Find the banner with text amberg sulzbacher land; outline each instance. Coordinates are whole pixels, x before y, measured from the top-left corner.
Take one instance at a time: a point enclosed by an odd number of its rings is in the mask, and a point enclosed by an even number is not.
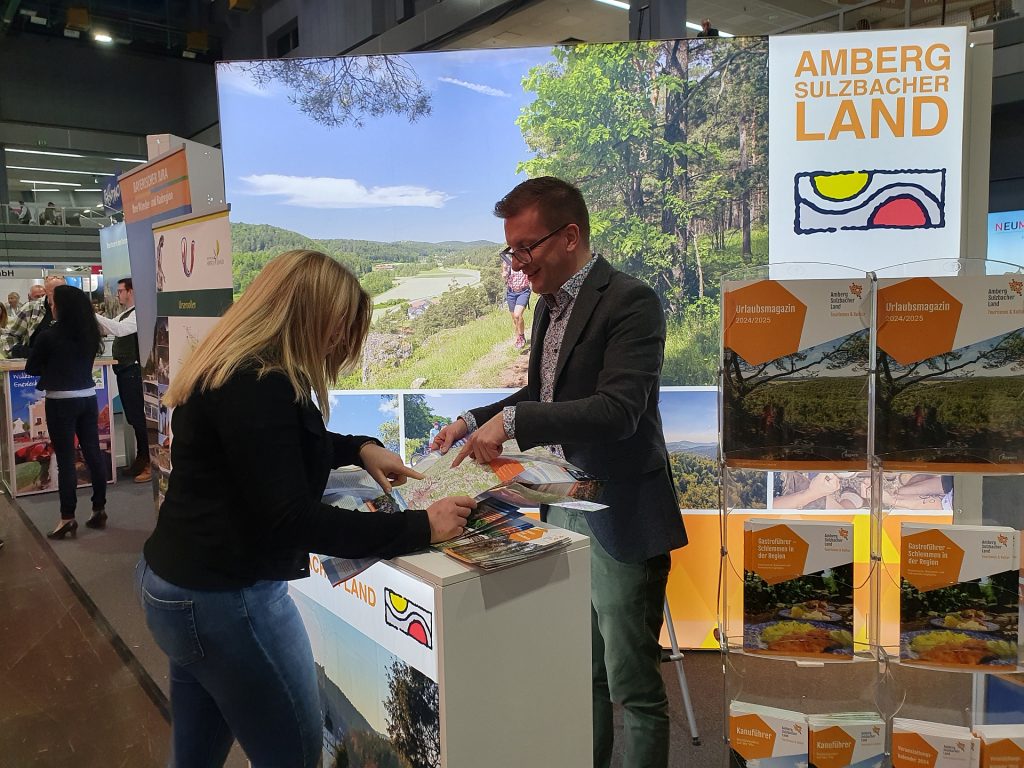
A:
[[[920,258],[958,258],[960,248],[962,151],[966,48],[965,27],[772,37],[769,46],[770,199],[769,262],[829,262],[870,270]]]

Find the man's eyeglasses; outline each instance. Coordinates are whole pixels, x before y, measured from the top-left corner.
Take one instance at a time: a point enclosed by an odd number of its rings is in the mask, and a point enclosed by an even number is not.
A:
[[[566,223],[553,230],[530,245],[514,248],[509,246],[500,251],[499,256],[506,265],[513,266],[513,258],[521,265],[529,264],[532,260],[532,250],[536,248],[569,225],[571,223]]]

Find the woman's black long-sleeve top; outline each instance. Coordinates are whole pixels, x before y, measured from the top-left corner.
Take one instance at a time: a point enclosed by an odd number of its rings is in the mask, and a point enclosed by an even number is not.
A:
[[[394,556],[429,546],[430,528],[426,512],[418,509],[396,514],[367,513],[328,506],[321,500],[331,468],[359,463],[358,449],[372,438],[329,433],[316,406],[296,403],[294,390],[285,375],[272,373],[260,378],[251,370],[240,370],[219,389],[194,393],[172,412],[172,471],[154,532],[145,544],[144,553],[149,566],[164,579],[185,588],[217,590],[243,588],[261,580],[291,580],[309,574],[309,551],[341,557]]]
[[[80,341],[62,333],[58,325],[54,325],[39,332],[29,351],[28,357],[25,363],[25,373],[40,376],[36,388],[43,391],[73,391],[90,389],[94,387],[93,371],[97,348],[88,349]]]

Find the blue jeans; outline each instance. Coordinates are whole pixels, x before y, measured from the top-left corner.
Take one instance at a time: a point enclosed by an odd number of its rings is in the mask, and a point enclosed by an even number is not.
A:
[[[177,587],[156,575],[142,558],[136,569],[136,587],[151,634],[170,660],[172,727],[172,767],[197,768],[223,765],[235,738],[255,768],[314,768],[322,754],[322,724],[317,677],[308,636],[285,582],[261,581],[248,588],[226,591],[203,591]]]
[[[63,399],[45,398],[45,411],[47,428],[58,465],[58,485],[61,519],[74,519],[76,510],[78,478],[76,463],[75,436],[89,470],[93,492],[91,499],[93,511],[105,509],[106,497],[106,487],[110,470],[99,444],[98,425],[98,409],[96,395]]]

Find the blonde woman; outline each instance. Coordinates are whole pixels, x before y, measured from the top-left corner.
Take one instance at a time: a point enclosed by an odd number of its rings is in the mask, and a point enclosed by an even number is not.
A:
[[[135,576],[150,631],[170,660],[173,766],[221,766],[236,738],[254,766],[316,766],[323,749],[317,678],[308,638],[285,582],[309,575],[309,551],[342,557],[395,556],[460,534],[474,502],[466,496],[443,499],[426,510],[391,514],[364,513],[322,505],[321,499],[331,467],[361,464],[386,490],[418,475],[373,438],[332,434],[325,429],[329,383],[358,360],[371,318],[372,303],[351,272],[319,251],[290,251],[271,261],[193,353],[164,396],[173,419],[172,470],[156,528],[146,545]]]

